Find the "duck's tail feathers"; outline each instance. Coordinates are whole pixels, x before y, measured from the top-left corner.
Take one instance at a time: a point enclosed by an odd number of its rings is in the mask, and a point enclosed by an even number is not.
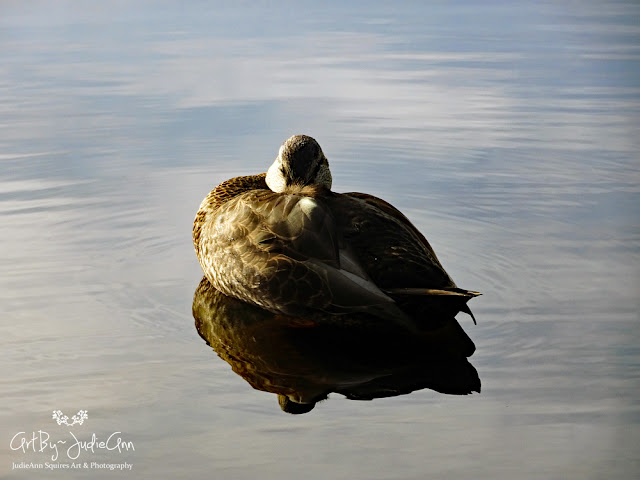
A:
[[[477,325],[477,322],[471,310],[466,303],[461,307],[461,309],[460,310],[465,313],[469,315],[472,319],[474,323],[474,325]]]
[[[401,288],[385,289],[384,292],[390,295],[413,296],[418,297],[422,296],[427,297],[435,297],[439,296],[446,297],[457,297],[461,303],[459,306],[459,310],[471,316],[473,321],[477,326],[477,322],[472,312],[466,303],[470,299],[482,294],[480,292],[466,290],[456,287],[448,287],[437,289],[419,287],[417,288]]]
[[[443,296],[447,295],[454,296],[460,296],[469,298],[473,298],[482,294],[478,292],[463,289],[455,287],[447,287],[440,289],[435,289],[419,287],[417,288],[400,288],[384,289],[385,292],[391,294],[413,295],[436,296]]]

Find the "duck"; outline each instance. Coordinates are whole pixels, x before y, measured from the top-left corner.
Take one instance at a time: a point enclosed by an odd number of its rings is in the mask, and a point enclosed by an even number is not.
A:
[[[215,289],[226,295],[281,315],[303,317],[314,311],[329,315],[361,314],[391,322],[412,331],[435,331],[461,312],[466,312],[476,322],[467,302],[481,293],[459,288],[444,269],[426,238],[407,217],[389,203],[373,195],[357,192],[339,193],[332,191],[332,176],[327,159],[317,141],[308,135],[293,135],[283,143],[273,164],[262,174],[235,177],[221,183],[204,198],[195,217],[192,234],[195,251],[205,276]]]

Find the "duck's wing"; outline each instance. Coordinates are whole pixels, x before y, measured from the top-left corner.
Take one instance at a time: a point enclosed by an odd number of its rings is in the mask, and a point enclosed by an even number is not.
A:
[[[255,190],[238,196],[221,206],[214,219],[205,226],[201,237],[206,245],[201,244],[203,269],[214,286],[226,294],[257,304],[269,310],[294,315],[309,307],[333,313],[365,312],[395,318],[402,322],[408,320],[391,299],[370,279],[359,265],[349,247],[343,242],[332,211],[321,198],[292,194],[279,194],[266,190]]]
[[[242,199],[238,207],[258,218],[257,226],[249,235],[249,239],[259,250],[273,254],[282,254],[298,261],[313,260],[324,263],[336,268],[340,268],[340,257],[338,237],[331,212],[320,202],[312,198],[299,195],[284,195],[267,192],[261,192]]]
[[[402,308],[413,310],[414,305],[418,304],[445,315],[455,315],[459,310],[467,313],[476,321],[466,302],[480,293],[458,288],[443,268],[430,244],[421,232],[396,208],[387,202],[369,194],[351,192],[342,195],[336,200],[333,206],[335,210],[340,212],[344,223],[341,227],[355,248],[363,257],[360,262],[367,267],[367,272],[386,294],[390,295]]]
[[[369,194],[357,192],[344,193],[345,196],[359,199],[388,216],[396,220],[413,233],[421,242],[431,254],[435,260],[439,263],[435,252],[425,237],[411,222],[406,216],[395,207],[384,200]]]
[[[359,257],[359,263],[365,267],[368,274],[381,289],[406,287],[410,288],[417,287],[436,288],[455,287],[455,283],[445,271],[427,240],[409,220],[393,206],[383,200],[367,194],[357,193],[338,194],[332,201],[331,207],[339,221],[339,226],[345,237]]]

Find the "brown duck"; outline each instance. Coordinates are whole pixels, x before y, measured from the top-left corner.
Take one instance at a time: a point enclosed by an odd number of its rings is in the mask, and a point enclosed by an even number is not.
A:
[[[266,174],[231,178],[213,189],[203,201],[194,221],[193,240],[197,256],[207,278],[216,289],[227,295],[259,306],[272,312],[293,316],[303,316],[315,310],[330,314],[363,313],[396,322],[413,330],[436,330],[461,310],[471,315],[466,302],[480,293],[459,289],[443,268],[427,240],[405,216],[390,204],[371,195],[360,193],[339,194],[331,191],[332,178],[327,160],[318,143],[310,136],[296,135],[284,142],[275,161]]]

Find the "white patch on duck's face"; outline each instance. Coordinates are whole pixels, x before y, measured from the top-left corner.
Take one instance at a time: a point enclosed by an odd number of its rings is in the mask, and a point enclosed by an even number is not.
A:
[[[274,192],[281,193],[285,190],[287,185],[286,180],[282,171],[282,167],[280,153],[275,161],[268,170],[265,180],[268,187]],[[280,147],[280,152],[282,152],[283,147]]]

